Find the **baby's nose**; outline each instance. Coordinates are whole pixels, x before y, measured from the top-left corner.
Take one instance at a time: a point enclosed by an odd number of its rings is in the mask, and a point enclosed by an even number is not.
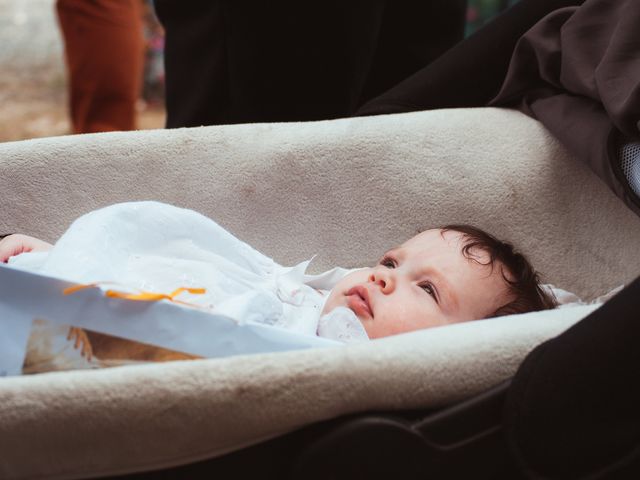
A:
[[[393,284],[393,280],[387,271],[383,270],[373,271],[369,278],[369,281],[379,286],[382,291],[386,293],[392,289]]]

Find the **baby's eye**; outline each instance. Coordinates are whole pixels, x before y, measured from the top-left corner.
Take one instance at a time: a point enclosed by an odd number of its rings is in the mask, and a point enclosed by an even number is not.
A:
[[[425,283],[420,285],[421,288],[430,295],[437,301],[437,298],[435,290],[433,286],[429,283]]]
[[[379,263],[380,265],[385,267],[388,268],[395,268],[396,266],[396,262],[392,259],[388,257],[384,257]]]

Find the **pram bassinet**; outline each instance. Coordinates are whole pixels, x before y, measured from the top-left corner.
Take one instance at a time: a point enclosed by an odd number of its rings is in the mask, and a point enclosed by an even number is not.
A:
[[[636,253],[640,235],[638,219],[589,171],[568,156],[560,145],[536,122],[516,112],[494,109],[460,109],[308,123],[239,125],[175,130],[87,135],[0,144],[0,190],[4,193],[1,231],[23,231],[53,241],[75,216],[116,201],[153,199],[193,208],[215,219],[243,239],[286,265],[318,253],[316,269],[335,265],[352,266],[373,263],[378,252],[427,227],[455,222],[473,223],[517,244],[545,275],[545,280],[590,299],[636,277],[640,264]],[[428,338],[446,331],[418,332],[360,347],[121,368],[94,372],[68,372],[7,379],[0,381],[0,475],[5,478],[77,478],[105,476],[165,468],[225,454],[308,424],[362,411],[434,408],[472,396],[510,377],[526,353],[537,343],[564,329],[554,326],[496,350],[499,334],[486,343],[448,342],[436,355]]]

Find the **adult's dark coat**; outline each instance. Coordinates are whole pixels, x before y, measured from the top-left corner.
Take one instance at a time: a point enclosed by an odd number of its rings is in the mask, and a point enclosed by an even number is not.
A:
[[[464,33],[466,0],[326,0],[322,2],[283,0],[260,2],[245,0],[154,0],[155,9],[166,31],[165,55],[167,124],[168,128],[234,123],[315,120],[349,116],[359,107],[432,61],[462,39]]]

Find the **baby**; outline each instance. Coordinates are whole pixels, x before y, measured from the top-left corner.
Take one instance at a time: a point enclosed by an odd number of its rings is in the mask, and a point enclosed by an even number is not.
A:
[[[118,255],[103,259],[101,268],[112,268],[116,257],[128,256],[129,262],[110,272],[115,276],[130,274],[132,270],[146,271],[145,276],[130,277],[141,287],[174,288],[161,282],[151,285],[150,281],[163,276],[162,262],[167,262],[170,271],[179,271],[182,279],[219,293],[218,298],[227,298],[216,309],[232,317],[255,317],[256,310],[247,309],[238,299],[255,300],[253,287],[268,290],[276,284],[273,297],[280,299],[285,307],[282,316],[314,318],[311,332],[322,335],[323,319],[332,317],[337,312],[344,312],[358,323],[366,337],[373,339],[415,330],[503,315],[547,309],[555,306],[555,299],[540,286],[537,275],[525,257],[503,242],[477,228],[465,225],[453,225],[427,230],[385,253],[376,266],[350,271],[334,271],[319,278],[304,274],[304,268],[284,268],[240,241],[214,222],[194,212],[152,202],[115,205],[89,214],[75,223],[56,245],[55,249],[69,250],[72,254],[56,259],[50,258],[40,266],[44,271],[57,273],[77,258],[76,268],[92,272],[77,278],[78,282],[102,279],[91,263],[114,244],[125,242],[143,231],[148,233],[143,256],[131,245],[114,249]],[[0,261],[7,263],[10,258],[28,252],[46,252],[55,247],[40,240],[24,235],[11,235],[0,241]],[[277,318],[272,323],[281,326],[294,325]],[[185,268],[194,270],[193,278],[183,274]],[[168,261],[165,256],[177,251],[179,255]],[[175,239],[166,232],[181,232]],[[199,263],[213,268],[203,271]],[[165,248],[165,243],[174,245],[173,250]],[[253,304],[269,307],[262,301]],[[108,238],[119,231],[118,237]],[[186,253],[191,248],[197,253]]]
[[[556,304],[552,295],[541,288],[537,274],[524,256],[516,252],[510,244],[500,241],[480,229],[466,225],[450,225],[440,228],[427,230],[385,253],[376,266],[356,271],[343,278],[332,290],[324,307],[325,313],[339,306],[346,306],[356,314],[371,339],[415,330],[472,320],[553,308]]]

